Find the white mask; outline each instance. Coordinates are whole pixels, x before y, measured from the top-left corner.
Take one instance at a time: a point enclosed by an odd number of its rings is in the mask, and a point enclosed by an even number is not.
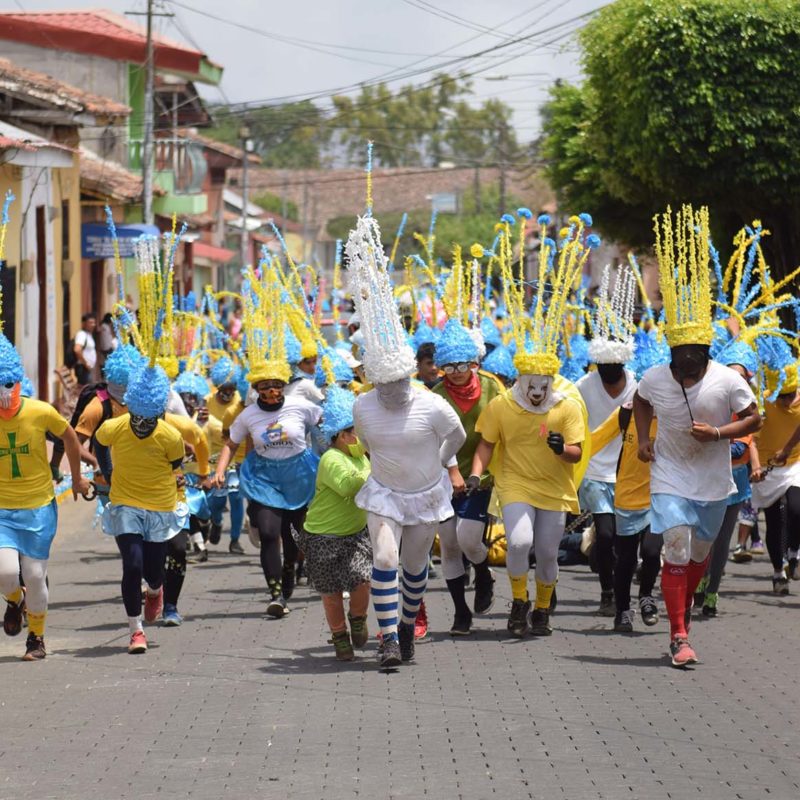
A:
[[[411,399],[412,388],[411,387],[410,378],[403,379],[383,384],[376,384],[375,388],[380,403],[387,409],[399,409],[408,403]]]
[[[8,388],[4,386],[0,386],[0,408],[6,409],[11,406],[14,389],[14,386]]]
[[[553,377],[546,375],[528,375],[522,374],[512,389],[514,399],[522,408],[533,413],[546,413],[561,399],[561,395],[553,390]]]

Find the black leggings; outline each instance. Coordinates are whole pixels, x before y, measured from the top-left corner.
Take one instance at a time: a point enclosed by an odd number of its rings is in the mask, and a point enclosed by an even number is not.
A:
[[[167,542],[167,548],[164,579],[164,604],[177,607],[178,601],[185,577],[187,566],[187,554],[189,546],[189,535],[187,531],[182,531]]]
[[[602,592],[610,592],[614,587],[614,547],[616,528],[614,514],[601,513],[593,515],[596,536],[594,546],[594,555]]]
[[[631,585],[638,561],[639,551],[641,546],[642,565],[639,588],[639,598],[651,596],[660,570],[660,557],[664,535],[651,533],[649,527],[634,535],[621,536],[614,534],[614,549],[616,553],[616,564],[614,570],[614,590],[617,613],[630,609]]]
[[[164,581],[165,558],[167,550],[167,542],[147,542],[138,534],[122,534],[115,537],[117,545],[122,557],[123,570],[121,587],[124,605],[128,617],[137,617],[141,614],[142,600],[141,582],[143,577],[149,588],[155,590],[161,587]]]
[[[766,545],[774,571],[777,573],[783,569],[783,559],[787,549],[796,550],[800,549],[800,487],[791,486],[784,496],[764,511],[766,524]]]
[[[728,506],[718,535],[714,542],[706,574],[708,581],[706,588],[707,593],[717,593],[720,585],[724,570],[729,554],[731,538],[737,522],[742,503],[740,502]]]
[[[282,570],[283,565],[294,566],[298,556],[298,548],[291,534],[292,526],[298,531],[302,530],[306,512],[306,507],[294,510],[288,510],[265,506],[251,500],[248,506],[248,514],[251,524],[257,528],[261,545],[260,552],[261,564],[267,584],[273,594],[280,594]],[[283,556],[281,559],[281,543],[283,547]]]

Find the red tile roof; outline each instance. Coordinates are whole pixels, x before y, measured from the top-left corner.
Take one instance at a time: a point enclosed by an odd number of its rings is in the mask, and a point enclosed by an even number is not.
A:
[[[193,242],[193,255],[197,258],[203,258],[216,263],[227,264],[236,256],[236,252],[222,247],[212,245],[201,241]]]
[[[0,58],[0,92],[41,102],[76,113],[87,112],[93,114],[118,117],[127,117],[131,111],[130,107],[107,98],[92,94],[58,80],[48,75],[21,67],[4,58]]]
[[[104,160],[82,149],[80,161],[80,180],[82,189],[112,200],[122,202],[137,202],[141,200],[142,194],[142,177],[115,162]],[[162,196],[166,194],[164,190],[154,184],[154,196]]]
[[[144,30],[124,17],[103,9],[90,9],[68,11],[28,12],[14,11],[0,12],[0,39],[22,42],[49,49],[58,49],[143,64],[146,56],[146,36]],[[155,38],[155,62],[157,67],[195,74],[199,72],[201,63],[205,57],[200,51],[157,34]]]
[[[72,153],[76,152],[75,148],[64,144],[48,140],[44,138],[17,127],[3,120],[0,120],[0,149],[13,149],[31,152],[43,149],[53,149]]]
[[[195,129],[189,128],[184,128],[177,131],[177,136],[191,139],[201,144],[205,147],[227,156],[232,159],[240,163],[243,159],[244,151],[236,146],[230,145],[200,134]],[[259,156],[253,152],[248,155],[248,162],[254,164],[260,164],[261,160]]]

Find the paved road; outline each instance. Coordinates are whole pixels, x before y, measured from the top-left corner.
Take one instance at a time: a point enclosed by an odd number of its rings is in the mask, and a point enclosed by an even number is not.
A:
[[[445,634],[451,617],[442,579],[434,579],[428,600],[434,642],[418,647],[417,662],[389,675],[378,672],[370,653],[351,665],[337,666],[326,639],[320,602],[307,588],[300,588],[285,621],[266,620],[263,582],[256,558],[215,553],[209,563],[190,567],[181,608],[187,618],[181,629],[148,629],[152,649],[144,658],[126,655],[126,627],[118,589],[120,567],[113,543],[91,528],[87,505],[65,507],[51,567],[51,610],[47,638],[50,654],[44,663],[30,664],[18,661],[24,638],[0,639],[0,798],[10,800],[142,798],[335,798],[649,798],[797,798],[800,794],[800,765],[795,731],[800,592],[783,600],[768,595],[767,562],[730,566],[720,618],[695,623],[693,641],[705,663],[690,673],[667,667],[665,623],[627,637],[608,633],[609,621],[591,615],[598,595],[595,578],[582,569],[562,571],[557,631],[549,640],[510,641],[503,636],[508,587],[501,574],[498,603],[471,639],[453,641]]]

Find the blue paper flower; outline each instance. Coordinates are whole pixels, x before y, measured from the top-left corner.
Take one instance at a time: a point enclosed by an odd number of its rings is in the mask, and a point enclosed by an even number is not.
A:
[[[134,346],[129,344],[120,346],[109,355],[102,367],[106,382],[123,386],[128,386],[130,375],[143,367],[146,363],[144,358]]]
[[[595,234],[590,234],[586,240],[586,244],[589,249],[595,249],[599,248],[601,244],[601,240],[599,236]]]
[[[519,207],[517,211],[518,216],[522,217],[528,220],[532,218],[532,213],[529,208],[523,207]]]
[[[551,221],[551,217],[547,214],[541,214],[537,219],[538,224],[545,227],[550,225]]]
[[[593,220],[590,214],[584,212],[579,215],[579,219],[583,222],[585,226],[590,227],[593,225]]]
[[[169,378],[160,366],[142,368],[131,376],[123,401],[131,413],[149,419],[161,417],[165,412],[168,400],[170,388]]]
[[[510,225],[514,225],[515,223],[515,218],[510,214],[507,213],[502,215],[501,220],[501,221],[506,223]]]

